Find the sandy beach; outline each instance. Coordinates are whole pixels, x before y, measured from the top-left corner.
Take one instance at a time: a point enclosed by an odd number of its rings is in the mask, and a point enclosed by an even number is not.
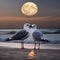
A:
[[[44,49],[44,46],[47,46],[47,45],[41,45],[41,49],[40,50],[37,50],[37,49],[36,50],[33,50],[35,54],[34,57],[32,59],[29,59],[28,54],[29,54],[29,52],[31,52],[32,51],[32,47],[29,48],[22,49],[19,47],[20,46],[19,43],[4,43],[4,42],[0,42],[0,60],[60,60],[60,49],[57,48],[57,45],[55,45],[54,49],[52,49],[53,47],[49,49],[48,47],[53,45],[48,45],[49,46]],[[33,46],[33,45],[32,45]],[[54,45],[53,46],[54,46]],[[31,48],[31,49],[30,48]],[[48,48],[48,49],[47,48]],[[56,48],[57,48],[57,49]]]
[[[21,43],[17,43],[7,42],[0,42],[0,46],[8,48],[21,48]],[[40,44],[40,48],[43,49],[60,49],[60,44]],[[24,43],[24,47],[28,49],[33,49],[34,48],[34,44],[28,44]],[[38,48],[38,45],[35,47]]]
[[[60,50],[59,49],[55,50],[57,49],[44,49],[38,50],[34,50],[35,54],[35,56],[31,59],[28,58],[28,53],[33,49],[24,49],[16,48],[12,48],[0,47],[0,60],[60,60]]]

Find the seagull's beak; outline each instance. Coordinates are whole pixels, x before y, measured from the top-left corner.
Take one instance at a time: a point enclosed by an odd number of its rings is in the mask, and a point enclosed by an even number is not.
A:
[[[31,30],[32,26],[32,25],[30,25],[29,27]]]

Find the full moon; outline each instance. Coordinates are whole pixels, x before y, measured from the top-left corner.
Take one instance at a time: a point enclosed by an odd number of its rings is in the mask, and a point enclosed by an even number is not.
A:
[[[32,2],[27,2],[23,4],[21,10],[22,13],[27,16],[32,16],[36,14],[37,14],[38,10],[38,8],[36,4]]]

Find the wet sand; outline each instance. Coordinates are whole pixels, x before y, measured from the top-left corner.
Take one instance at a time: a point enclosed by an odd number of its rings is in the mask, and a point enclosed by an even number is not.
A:
[[[4,47],[13,48],[21,48],[21,43],[12,43],[8,42],[10,43],[6,42],[0,42],[0,46]],[[40,44],[40,48],[43,49],[60,49],[60,44]],[[29,49],[33,49],[34,48],[34,44],[28,44],[24,43],[24,47]],[[38,48],[38,45],[35,47]]]
[[[0,60],[60,60],[60,49],[46,49],[34,50],[35,54],[35,56],[31,59],[29,59],[27,55],[28,55],[28,53],[33,49],[26,49],[14,48],[0,47]]]
[[[59,45],[53,44],[41,44],[40,48],[42,49],[38,50],[36,50],[38,49],[34,50],[35,56],[31,59],[29,59],[28,55],[31,50],[32,52],[32,50],[34,46],[34,44],[26,44],[24,45],[25,49],[21,49],[21,47],[20,43],[12,43],[4,42],[0,42],[0,60],[60,60],[60,43]]]

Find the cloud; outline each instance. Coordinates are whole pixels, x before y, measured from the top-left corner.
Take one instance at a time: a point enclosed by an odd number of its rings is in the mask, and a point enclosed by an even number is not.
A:
[[[60,20],[60,17],[52,16],[46,16],[44,17],[0,17],[0,21],[5,20],[53,20],[51,19],[56,20],[56,19]]]
[[[47,16],[45,17],[0,17],[0,27],[1,29],[4,28],[6,29],[7,28],[11,29],[9,28],[13,29],[18,28],[22,28],[24,23],[26,23],[27,22],[32,24],[33,23],[37,24],[38,26],[38,28],[60,28],[60,17]]]

